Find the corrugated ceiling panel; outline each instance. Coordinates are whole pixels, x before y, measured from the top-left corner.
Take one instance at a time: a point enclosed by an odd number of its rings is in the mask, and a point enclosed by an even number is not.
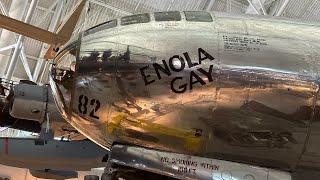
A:
[[[282,16],[284,16],[292,18],[299,18],[309,20],[319,21],[320,19],[320,1],[318,0],[302,0],[304,1],[298,0],[291,0],[286,9]]]
[[[5,8],[8,13],[8,11],[10,6],[12,2],[12,0],[1,0],[1,1]]]
[[[33,39],[29,38],[26,38],[24,42],[25,49],[27,54],[33,56],[38,57],[40,52],[42,43]],[[33,16],[32,21],[31,19],[31,24],[38,24],[43,18],[45,14],[45,12],[44,10],[36,9]],[[48,29],[48,27],[50,23],[52,17],[52,13],[49,13],[47,17],[40,23],[38,27],[45,29]]]
[[[235,1],[231,0],[231,1],[228,2],[227,0],[217,0],[214,5],[213,10],[216,11],[228,12],[230,11],[230,7],[228,6],[230,6],[229,2],[231,3],[231,12],[236,13],[242,13],[246,10],[247,6],[239,3]]]
[[[25,48],[26,54],[37,57],[39,55],[42,43],[33,39],[29,38],[25,38],[24,44],[23,42]]]
[[[307,14],[306,12],[301,18],[310,20],[319,21],[320,21],[320,1],[316,0],[318,1],[315,1],[313,5],[311,6],[310,10],[307,10]]]
[[[28,79],[28,78],[25,71],[22,63],[19,57],[16,67],[16,69],[14,73],[14,77],[21,79]],[[26,58],[28,59],[28,63],[32,73],[33,72],[33,68],[34,69],[36,64],[36,60],[32,60],[34,59]]]
[[[173,0],[155,1],[149,1],[146,0],[140,4],[145,6],[145,7],[149,6],[154,7],[157,11],[161,11],[178,10],[202,10],[204,7],[207,1],[208,0],[191,0],[187,1],[183,0]]]
[[[199,10],[203,9],[205,5],[207,0],[191,0],[187,1],[183,0],[160,0],[162,1],[154,0],[126,0],[128,1],[122,0],[115,1],[113,0],[105,0],[104,2],[107,4],[111,5],[118,8],[131,13],[138,13],[156,11],[178,10]]]
[[[64,7],[61,14],[61,22],[65,16],[71,11],[72,11],[74,6],[75,6],[78,1],[76,0],[68,0],[64,1],[64,4],[65,2]]]
[[[312,0],[306,0],[302,1],[298,0],[291,0],[288,5],[283,14],[281,15],[284,16],[290,17],[292,18],[296,18],[300,17],[305,13],[309,6]]]
[[[37,5],[44,8],[48,9],[54,2],[54,0],[39,0]]]
[[[201,0],[195,1],[197,0],[188,1],[188,3],[185,2],[187,1],[181,0],[177,0],[173,1],[167,1],[168,3],[168,8],[163,10],[203,10],[204,7],[207,1],[205,0]]]

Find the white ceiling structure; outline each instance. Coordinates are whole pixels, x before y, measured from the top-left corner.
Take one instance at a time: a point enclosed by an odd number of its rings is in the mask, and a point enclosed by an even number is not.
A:
[[[74,33],[75,36],[81,31],[111,19],[131,14],[156,11],[187,10],[197,10],[218,11],[264,15],[273,16],[283,16],[291,18],[299,18],[305,20],[320,21],[320,0],[88,0]],[[12,80],[29,79],[35,82],[42,84],[47,82],[47,75],[48,63],[42,58],[44,52],[46,52],[47,45],[38,41],[29,38],[25,38],[11,32],[0,29],[0,78],[11,78],[10,72],[13,72]],[[30,0],[26,1],[18,0],[0,0],[0,13],[13,18],[18,19],[47,30],[54,32],[67,14],[74,7],[78,0]]]

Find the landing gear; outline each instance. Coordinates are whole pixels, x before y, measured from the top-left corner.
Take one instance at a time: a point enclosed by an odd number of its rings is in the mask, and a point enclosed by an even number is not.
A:
[[[99,176],[95,175],[86,175],[85,177],[84,175],[84,180],[99,180]]]

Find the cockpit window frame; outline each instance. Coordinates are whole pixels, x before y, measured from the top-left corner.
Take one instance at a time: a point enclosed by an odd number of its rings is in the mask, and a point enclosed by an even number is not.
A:
[[[191,22],[213,22],[213,19],[210,13],[211,12],[201,11],[183,11],[184,14],[186,18],[186,21]],[[197,15],[202,15],[200,14],[205,15],[207,16],[205,17],[209,19],[200,19],[206,16],[199,16]]]
[[[154,17],[156,22],[171,21],[181,21],[182,19],[181,15],[179,11],[167,11],[165,12],[154,12]],[[173,18],[170,17],[175,17]],[[175,16],[172,16],[173,15]]]
[[[118,23],[118,20],[117,19],[113,19],[113,20],[108,21],[95,26],[89,29],[84,32],[83,36],[87,36],[88,35],[93,34],[100,31],[113,28],[116,27],[117,27]]]
[[[145,13],[141,14],[137,14],[129,16],[125,16],[121,18],[121,26],[133,25],[134,24],[149,23],[151,20],[150,14],[148,13]],[[134,18],[131,20],[126,20],[126,18],[128,19],[130,18]],[[133,19],[135,18],[135,17],[140,17],[136,19]],[[133,21],[134,20],[138,21],[139,22],[135,22]],[[147,19],[142,19],[145,18]]]

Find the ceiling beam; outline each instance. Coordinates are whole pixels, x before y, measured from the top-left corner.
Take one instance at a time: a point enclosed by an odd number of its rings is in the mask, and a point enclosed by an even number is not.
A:
[[[261,8],[264,15],[267,15],[264,5],[261,1],[263,0],[256,0],[259,2],[260,8]]]
[[[57,44],[57,41],[56,34],[49,32],[45,30],[17,20],[3,15],[0,15],[0,28],[8,29],[9,30],[15,32],[19,34],[25,35],[37,40],[45,42],[49,44]]]
[[[209,11],[211,11],[214,5],[216,0],[208,0],[207,6],[206,6],[204,10]]]
[[[291,0],[285,0],[279,9],[275,16],[281,16],[287,7],[290,1]]]
[[[250,1],[252,0],[247,0],[247,1],[249,4],[248,8],[246,9],[245,14],[256,14],[260,15],[260,8],[258,9],[256,8],[260,6],[258,6],[258,2],[259,1],[255,0]]]
[[[121,9],[105,3],[98,0],[88,0],[91,2],[98,5],[108,8],[121,13],[127,15],[132,15],[132,13],[126,11]]]
[[[43,21],[51,12],[58,2],[60,0],[55,0],[55,2],[47,9],[45,11],[44,15],[43,15],[41,20],[34,26],[37,26],[38,27]]]
[[[23,47],[23,43],[25,36],[24,36],[20,34],[18,37],[18,40],[15,48],[13,54],[9,63],[9,66],[7,70],[6,77],[7,80],[11,80],[12,77],[14,73],[18,59],[19,54],[20,55],[21,50]],[[29,8],[25,19],[25,23],[30,23],[31,20],[35,11],[36,5],[37,7],[38,0],[32,0]],[[25,56],[25,54],[21,54],[22,55],[22,59],[21,60],[25,69],[26,72],[29,78],[29,80],[33,80],[29,65],[28,64],[27,59]],[[1,17],[5,19],[6,16]],[[9,23],[8,28],[10,25]],[[9,18],[9,19],[13,19],[11,18]],[[7,18],[8,20],[8,16]],[[25,28],[24,30],[26,30]]]
[[[40,76],[41,69],[44,72],[47,69],[42,69],[44,67],[44,63],[47,63],[43,58],[45,54],[49,47],[47,44],[43,43],[42,44],[42,45],[37,61],[34,71],[33,76],[33,81],[37,83],[41,81]],[[52,18],[50,24],[48,28],[48,31],[53,32],[55,32],[57,26],[59,21],[59,18],[62,12],[63,6],[64,8],[64,3],[63,1],[59,1],[57,5]]]
[[[6,46],[2,48],[0,48],[0,52],[8,50],[16,47],[16,44],[11,44],[13,45]]]
[[[267,5],[277,0],[266,0],[264,4]]]

